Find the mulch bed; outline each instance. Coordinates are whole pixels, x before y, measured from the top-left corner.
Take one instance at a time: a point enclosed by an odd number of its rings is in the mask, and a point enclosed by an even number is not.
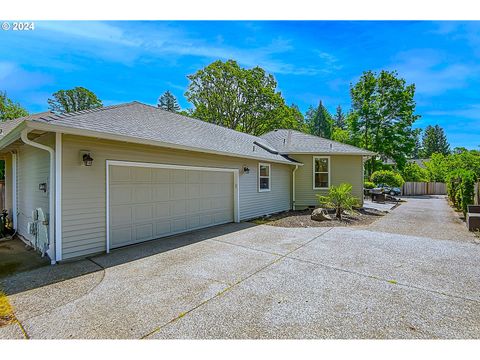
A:
[[[327,227],[350,226],[362,226],[370,224],[386,214],[384,212],[373,209],[359,209],[354,213],[342,215],[342,220],[335,219],[335,214],[330,214],[332,221],[319,221],[311,220],[312,209],[305,209],[307,210],[288,211],[276,214],[266,217],[259,218],[252,221],[257,224],[263,224],[273,226],[290,228],[291,227]]]

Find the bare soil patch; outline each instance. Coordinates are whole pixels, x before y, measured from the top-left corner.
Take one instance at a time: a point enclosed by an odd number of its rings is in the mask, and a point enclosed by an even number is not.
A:
[[[345,214],[342,216],[342,220],[335,218],[335,214],[331,212],[332,221],[317,221],[310,219],[313,209],[307,209],[305,210],[288,211],[270,215],[272,216],[258,218],[252,221],[254,224],[263,224],[273,226],[290,228],[291,227],[327,227],[350,226],[362,226],[370,224],[386,214],[385,212],[373,209],[359,209],[352,213]]]

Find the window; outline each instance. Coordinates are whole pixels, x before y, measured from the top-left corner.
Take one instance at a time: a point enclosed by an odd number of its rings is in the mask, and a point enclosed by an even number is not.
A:
[[[271,168],[270,164],[259,163],[259,192],[271,191],[270,190],[270,180]]]
[[[329,187],[330,183],[329,165],[330,161],[330,157],[323,157],[317,156],[319,157],[313,157],[313,179],[314,183],[313,189],[325,189]]]

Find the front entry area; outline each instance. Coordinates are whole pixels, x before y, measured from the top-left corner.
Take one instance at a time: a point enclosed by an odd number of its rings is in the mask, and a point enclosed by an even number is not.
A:
[[[108,161],[107,166],[107,196],[108,200],[107,227],[107,250],[113,248],[124,246],[197,229],[236,221],[238,216],[236,211],[237,199],[236,195],[238,170],[170,165]]]

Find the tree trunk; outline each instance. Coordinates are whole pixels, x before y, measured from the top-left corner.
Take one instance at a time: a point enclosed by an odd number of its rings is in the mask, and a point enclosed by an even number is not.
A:
[[[337,207],[336,210],[336,216],[340,221],[341,219],[342,211],[341,207]]]

